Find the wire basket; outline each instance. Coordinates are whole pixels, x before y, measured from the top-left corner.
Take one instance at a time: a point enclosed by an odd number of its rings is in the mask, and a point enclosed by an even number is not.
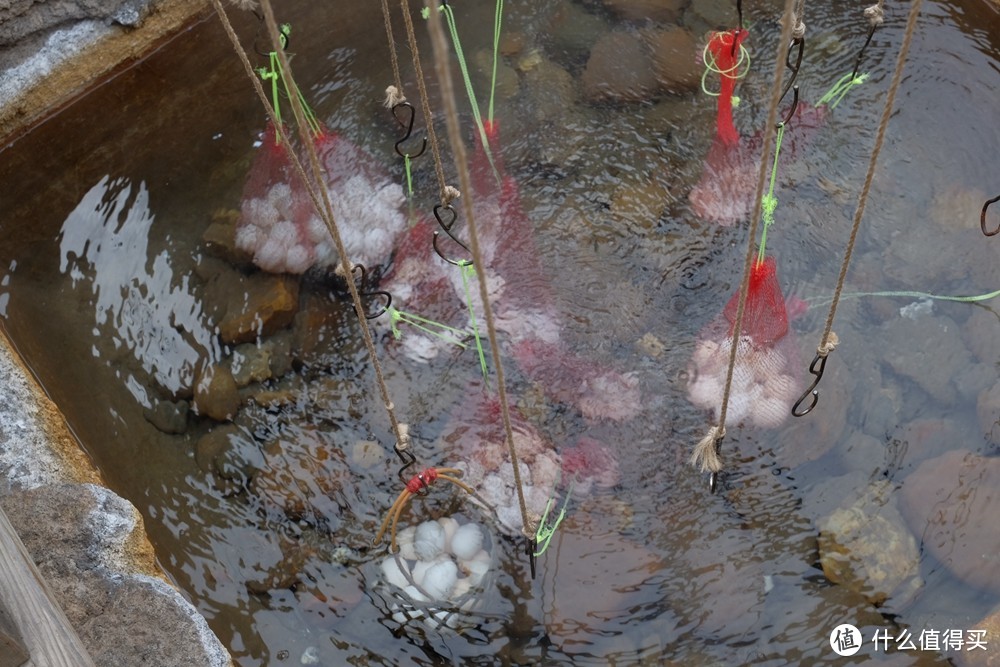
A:
[[[446,513],[400,530],[397,537],[398,549],[395,553],[388,553],[373,562],[374,598],[392,624],[403,631],[464,632],[481,625],[483,620],[477,612],[486,606],[486,595],[493,591],[499,560],[499,545],[485,512],[471,503],[463,503],[461,512]]]

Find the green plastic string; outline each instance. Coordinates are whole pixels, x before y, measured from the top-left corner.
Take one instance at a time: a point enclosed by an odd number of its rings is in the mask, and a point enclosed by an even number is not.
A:
[[[757,261],[758,266],[764,261],[768,229],[774,222],[774,212],[776,209],[778,201],[774,194],[778,161],[782,141],[785,128],[785,123],[779,123],[777,128],[776,139],[776,144],[770,179],[769,189],[762,199],[761,202],[763,221],[764,222],[761,240]]]
[[[731,69],[724,71],[717,67],[716,62],[707,45],[703,48],[703,54],[702,58],[706,68],[701,77],[701,86],[703,93],[709,96],[718,97],[720,93],[709,90],[706,83],[709,74],[730,75],[735,71],[734,78],[741,79],[745,77],[749,71],[750,67],[750,59],[749,52],[741,42],[740,47],[740,57]],[[732,106],[735,107],[739,105],[740,100],[738,96],[733,95],[732,100]],[[745,62],[745,67],[741,73],[739,69]]]
[[[852,73],[848,73],[839,79],[830,90],[818,100],[816,107],[826,105],[833,109],[853,87],[864,83],[869,79],[869,74],[865,73],[852,77]]]
[[[984,301],[1000,296],[1000,289],[989,293],[972,296],[958,296],[938,295],[914,291],[887,291],[843,293],[840,299],[881,296],[886,297],[901,297],[938,300],[969,303]],[[833,297],[811,297],[803,300],[815,306],[827,305],[833,302]]]
[[[453,11],[447,3],[442,2],[439,9],[445,16],[456,54],[478,132],[486,155],[492,167],[496,171],[489,142],[481,116],[477,100],[475,95],[464,54],[459,37]],[[422,17],[426,20],[429,16],[429,8],[425,7],[422,11]]]
[[[412,199],[413,193],[412,173],[411,166],[411,159],[409,154],[404,154],[404,169],[407,187],[407,196]]]
[[[502,17],[503,9],[503,0],[497,0],[496,7],[494,25],[494,39],[493,44],[494,48],[490,98],[488,110],[488,119],[492,125],[494,117],[494,103],[499,55],[499,46],[501,34]]]
[[[535,541],[538,546],[538,550],[533,553],[535,557],[541,556],[548,548],[553,536],[565,517],[569,501],[571,497],[575,479],[570,484],[566,492],[566,496],[559,513],[554,522],[551,526],[547,525],[547,519],[554,503],[555,498],[554,495],[549,498],[535,534]]]
[[[401,339],[402,333],[398,326],[400,323],[409,325],[428,334],[448,343],[456,345],[465,350],[468,346],[457,337],[467,335],[466,331],[449,326],[421,316],[391,307],[386,311],[390,314],[391,330],[395,339]],[[438,332],[430,327],[436,327]]]
[[[488,378],[488,371],[481,339],[479,332],[474,310],[473,308],[469,283],[469,279],[476,277],[475,268],[472,262],[465,262],[460,267],[464,289],[477,350],[484,379]]]
[[[269,53],[269,68],[259,68],[258,73],[262,79],[271,83],[272,101],[276,117],[280,124],[282,121],[280,106],[279,83],[284,87],[286,96],[290,97],[293,93],[287,80],[283,75],[283,71],[277,53],[273,51]],[[321,132],[321,127],[314,113],[306,102],[305,98],[296,86],[294,93],[298,97],[304,111],[307,123],[313,136],[319,136]],[[287,44],[287,37],[291,31],[290,25],[285,24],[281,26],[282,48]],[[281,141],[279,136],[275,141]]]

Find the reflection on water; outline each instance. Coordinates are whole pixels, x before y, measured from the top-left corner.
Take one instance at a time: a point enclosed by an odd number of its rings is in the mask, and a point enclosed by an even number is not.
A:
[[[105,177],[84,195],[76,209],[67,217],[60,232],[59,271],[68,275],[74,288],[92,293],[96,328],[94,335],[103,338],[108,336],[115,349],[131,353],[148,376],[169,393],[176,394],[191,388],[198,361],[219,357],[220,352],[216,335],[205,325],[201,303],[191,292],[190,276],[175,276],[168,248],[152,254],[149,249],[149,233],[155,217],[149,209],[149,195],[145,182],[134,189],[127,179]],[[142,385],[130,376],[122,380],[144,408],[152,407]]]
[[[648,81],[639,102],[587,102],[591,47],[607,36],[625,58],[636,38],[678,39],[669,29],[631,23],[592,3],[549,0],[508,10],[497,109],[507,170],[514,176],[539,257],[529,281],[559,325],[567,363],[561,373],[512,357],[510,383],[520,430],[531,434],[552,474],[588,471],[607,482],[570,495],[567,515],[531,577],[519,542],[497,536],[501,559],[469,632],[398,631],[370,541],[401,486],[388,427],[341,283],[326,275],[264,275],[226,244],[264,121],[215,22],[208,22],[3,151],[0,188],[5,205],[0,306],[7,328],[114,487],[140,507],[163,565],[206,616],[241,664],[811,664],[831,659],[828,632],[844,621],[860,626],[867,642],[860,659],[941,665],[958,650],[874,651],[872,633],[981,628],[1000,601],[982,567],[983,554],[998,552],[995,506],[967,492],[972,470],[994,470],[998,411],[996,307],[885,298],[847,299],[837,312],[842,343],[830,361],[816,412],[772,430],[733,427],[722,446],[729,473],[718,496],[685,464],[692,445],[705,434],[709,417],[688,402],[686,375],[698,332],[721,313],[740,278],[745,230],[700,220],[688,202],[714,134],[714,100],[664,92]],[[977,237],[982,193],[991,190],[996,94],[996,9],[971,1],[925,6],[851,272],[849,289],[969,294],[996,289],[998,248]],[[820,304],[831,290],[903,24],[896,7],[865,56],[872,77],[826,116],[807,146],[781,163],[776,223],[768,240],[785,294]],[[324,122],[372,155],[371,169],[404,178],[391,150],[397,128],[377,103],[390,77],[377,2],[331,9],[318,3],[294,3],[284,18],[295,26],[295,73]],[[412,363],[387,336],[377,342],[394,402],[411,428],[421,463],[449,462],[461,448],[484,469],[503,470],[487,449],[469,445],[468,405],[490,405],[473,352],[450,349],[428,364]],[[863,35],[854,6],[836,2],[809,9],[810,40],[799,81],[809,102],[849,68]],[[741,84],[736,123],[748,138],[763,119],[776,26],[770,7],[748,8],[755,67]],[[640,396],[616,422],[566,399],[595,367],[628,375]],[[483,5],[458,16],[475,86],[486,85],[491,8]],[[697,0],[670,21],[699,38],[729,6]],[[400,519],[406,525],[455,511],[455,497],[440,487]],[[826,309],[817,305],[789,324],[807,361]],[[417,192],[435,192],[430,158],[414,163]],[[433,195],[418,194],[410,206],[415,220],[431,207]],[[115,104],[145,110],[141,117],[106,113]],[[983,472],[974,484],[991,488],[996,476]],[[257,26],[241,16],[248,44]],[[960,538],[974,524],[977,540]]]

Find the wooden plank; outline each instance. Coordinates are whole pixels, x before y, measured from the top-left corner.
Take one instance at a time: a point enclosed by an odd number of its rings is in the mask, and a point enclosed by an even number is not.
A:
[[[15,626],[11,617],[6,612],[2,605],[0,605],[0,667],[20,667],[28,661],[29,656],[20,635]]]
[[[29,665],[52,667],[94,667],[94,663],[63,612],[55,602],[47,585],[1,507],[0,510],[0,606],[6,610],[20,634],[30,656]]]

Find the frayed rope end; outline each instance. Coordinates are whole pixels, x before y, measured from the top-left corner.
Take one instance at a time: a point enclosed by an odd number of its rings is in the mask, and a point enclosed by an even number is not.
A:
[[[694,466],[699,468],[701,472],[708,472],[717,473],[722,470],[722,462],[719,456],[717,443],[725,436],[725,432],[724,428],[717,426],[713,426],[708,433],[695,447],[689,460],[690,465]]]

